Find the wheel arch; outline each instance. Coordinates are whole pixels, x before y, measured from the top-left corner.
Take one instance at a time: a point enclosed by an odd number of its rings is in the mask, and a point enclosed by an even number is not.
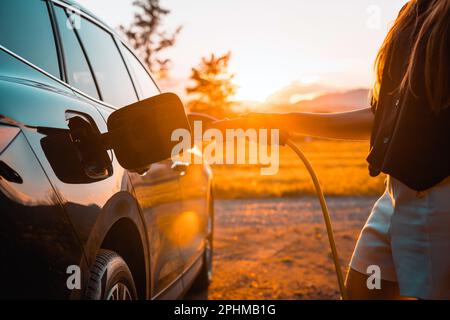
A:
[[[131,219],[127,218],[122,218],[115,222],[104,238],[100,248],[110,250],[115,252],[122,257],[129,267],[133,277],[138,295],[140,299],[146,299],[146,288],[147,280],[144,247],[137,227]]]
[[[150,255],[148,238],[144,222],[141,215],[137,201],[129,192],[123,191],[115,194],[103,207],[93,226],[90,230],[88,238],[85,244],[85,251],[89,267],[90,268],[95,261],[96,256],[100,249],[105,249],[114,251],[122,257],[128,265],[133,276],[138,293],[139,299],[149,299],[151,295]]]

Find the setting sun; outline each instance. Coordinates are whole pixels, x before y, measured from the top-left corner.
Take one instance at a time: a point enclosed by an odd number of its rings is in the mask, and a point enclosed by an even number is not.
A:
[[[321,0],[317,1],[277,0],[262,1],[252,0],[211,1],[199,0],[193,2],[181,0],[162,0],[162,5],[173,9],[171,14],[167,19],[167,28],[175,28],[180,24],[184,26],[175,46],[165,54],[173,60],[172,78],[164,88],[185,96],[184,90],[191,67],[196,65],[200,57],[213,53],[221,54],[231,51],[230,71],[236,74],[236,83],[238,87],[236,98],[241,101],[265,102],[270,95],[296,81],[310,80],[334,88],[347,89],[363,87],[367,88],[371,85],[373,77],[373,63],[377,49],[405,0],[385,1],[353,1],[349,0],[339,1]],[[96,12],[108,23],[114,26],[130,22],[133,15],[131,4],[133,0],[123,0],[110,7],[108,0],[80,0],[82,4]],[[294,102],[302,97],[296,96]],[[313,94],[305,97],[312,98]]]

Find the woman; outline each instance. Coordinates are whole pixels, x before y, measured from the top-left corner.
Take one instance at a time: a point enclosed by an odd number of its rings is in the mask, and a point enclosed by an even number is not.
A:
[[[376,176],[383,172],[388,175],[386,192],[376,203],[355,248],[346,281],[348,296],[353,299],[394,299],[404,297],[411,297],[423,299],[450,299],[450,62],[450,0],[412,0],[404,6],[379,51],[376,61],[376,82],[372,91],[372,107],[352,112],[329,114],[250,114],[237,119],[216,122],[215,126],[223,129],[233,127],[268,127],[315,136],[345,139],[371,139],[371,148],[367,159],[371,176]],[[381,289],[369,290],[366,283],[368,278],[367,270],[370,265],[379,266],[381,271]]]

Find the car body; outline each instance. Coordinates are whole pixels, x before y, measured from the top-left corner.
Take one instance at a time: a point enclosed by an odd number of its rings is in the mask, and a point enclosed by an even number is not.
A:
[[[139,299],[173,299],[182,297],[205,267],[205,254],[210,255],[213,219],[212,176],[210,166],[173,162],[169,159],[153,164],[144,174],[128,171],[121,167],[112,151],[108,152],[109,164],[98,176],[91,178],[81,177],[78,172],[89,169],[89,162],[74,155],[72,143],[65,134],[70,118],[80,117],[101,133],[107,132],[107,119],[118,108],[161,93],[148,72],[130,49],[111,28],[73,1],[41,0],[7,0],[0,3],[0,195],[0,269],[3,276],[1,298],[84,299],[94,263],[100,250],[112,250],[123,259],[131,272]],[[70,287],[71,277],[76,275],[79,267],[80,286]],[[75,12],[81,26],[78,30],[75,22],[70,20]],[[194,156],[201,157],[192,149]]]

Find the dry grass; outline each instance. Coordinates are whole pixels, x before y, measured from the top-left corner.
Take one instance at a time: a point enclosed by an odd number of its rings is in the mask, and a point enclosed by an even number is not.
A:
[[[371,178],[368,173],[366,158],[369,146],[367,142],[322,140],[312,140],[298,139],[297,143],[305,153],[314,166],[326,194],[334,196],[377,196],[382,193],[384,186],[384,177]],[[216,189],[216,197],[230,199],[242,198],[283,197],[307,195],[314,195],[313,185],[306,170],[292,151],[287,147],[280,147],[280,169],[278,174],[274,176],[261,176],[259,166],[239,165],[213,165]]]

